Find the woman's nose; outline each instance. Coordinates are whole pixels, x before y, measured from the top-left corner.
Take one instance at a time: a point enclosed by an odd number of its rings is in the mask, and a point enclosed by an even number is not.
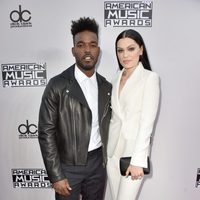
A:
[[[126,51],[123,52],[123,57],[127,57],[128,56],[128,52]]]

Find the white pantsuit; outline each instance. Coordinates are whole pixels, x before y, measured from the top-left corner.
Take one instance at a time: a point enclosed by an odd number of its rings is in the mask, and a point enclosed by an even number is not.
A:
[[[108,178],[113,198],[113,200],[134,200],[136,197],[142,181],[140,180],[131,180],[131,177],[125,178],[120,175],[119,166],[119,157],[131,156],[131,164],[135,166],[147,167],[147,157],[149,153],[150,138],[152,133],[158,108],[160,91],[159,84],[159,76],[154,72],[144,69],[142,63],[140,63],[129,78],[119,94],[119,89],[120,81],[123,71],[121,71],[113,82],[113,86],[111,102],[112,110],[112,116],[110,124],[108,146],[108,162],[107,166]]]

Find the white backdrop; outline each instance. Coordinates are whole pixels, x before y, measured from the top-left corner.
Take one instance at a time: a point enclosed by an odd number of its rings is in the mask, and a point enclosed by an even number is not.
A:
[[[71,21],[83,16],[94,17],[100,24],[100,44],[102,51],[101,59],[98,70],[102,74],[110,81],[117,69],[114,46],[116,36],[123,30],[130,27],[104,27],[104,0],[98,0],[61,0],[57,1],[49,0],[0,0],[0,62],[1,66],[0,101],[0,178],[0,200],[7,200],[33,200],[37,199],[44,200],[54,200],[54,191],[48,188],[32,188],[28,182],[32,176],[32,182],[42,182],[43,174],[44,166],[41,156],[37,139],[37,133],[38,111],[44,86],[28,87],[3,87],[4,79],[3,72],[8,63],[16,66],[20,63],[27,63],[46,64],[47,81],[74,63],[74,59],[71,54],[72,38],[70,31]],[[199,51],[200,39],[200,28],[199,24],[200,14],[200,0],[153,0],[153,7],[152,27],[132,27],[141,33],[146,43],[153,70],[159,74],[161,79],[161,101],[158,119],[153,141],[151,160],[152,160],[152,173],[145,180],[138,199],[143,200],[198,200],[200,196],[200,186],[195,187],[197,176],[197,170],[200,166],[199,146],[200,136],[200,125],[199,121],[200,109],[200,83],[199,79],[200,69],[199,65],[200,61]],[[20,14],[24,21],[31,17],[26,25],[31,27],[11,27],[12,23],[11,18],[16,21]],[[105,200],[111,200],[109,188],[107,188]],[[42,169],[35,174],[35,169]],[[18,11],[13,13],[10,19],[11,11]],[[31,188],[23,188],[24,184]],[[19,10],[21,4],[21,13]]]

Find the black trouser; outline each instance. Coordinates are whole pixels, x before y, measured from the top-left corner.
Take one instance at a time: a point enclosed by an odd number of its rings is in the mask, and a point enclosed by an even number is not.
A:
[[[65,175],[69,182],[71,189],[72,187],[71,195],[67,197],[65,197],[61,196],[56,193],[56,200],[78,200],[81,193],[82,197],[82,200],[103,200],[104,196],[105,183],[106,179],[106,169],[103,165],[103,161],[102,148],[98,148],[98,149],[92,151],[88,153],[88,160],[86,165],[84,166],[70,166],[62,164],[62,168]]]

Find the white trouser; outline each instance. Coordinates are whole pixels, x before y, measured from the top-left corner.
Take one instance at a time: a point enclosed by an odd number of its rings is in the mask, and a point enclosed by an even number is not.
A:
[[[108,180],[111,191],[111,193],[113,200],[135,200],[137,196],[140,186],[142,182],[142,179],[138,180],[132,180],[130,175],[126,178],[125,176],[121,176],[119,168],[119,160],[117,157],[113,156],[112,158],[108,158],[107,168]]]

